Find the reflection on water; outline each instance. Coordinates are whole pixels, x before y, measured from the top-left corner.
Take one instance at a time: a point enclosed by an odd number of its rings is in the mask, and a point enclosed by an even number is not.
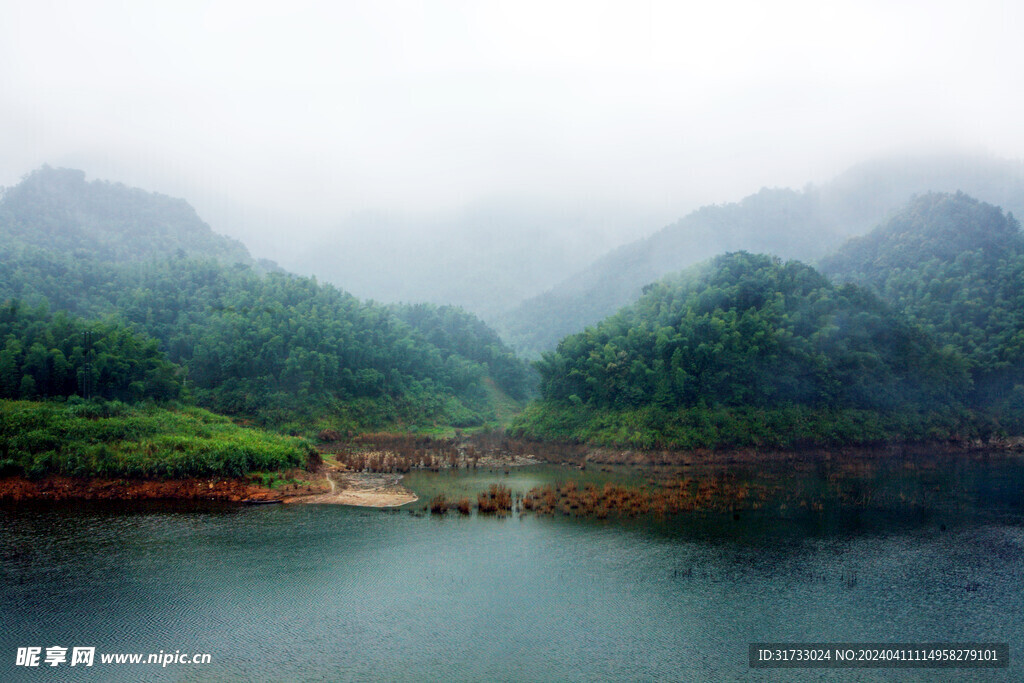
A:
[[[426,517],[334,506],[75,506],[0,508],[0,615],[0,680],[430,680],[757,679],[890,679],[892,671],[748,671],[746,646],[753,641],[1002,641],[1011,643],[1011,658],[1024,654],[1024,475],[1016,458],[995,457],[876,462],[854,467],[821,461],[803,466],[733,468],[733,476],[774,492],[759,509],[677,515],[666,519],[584,520],[560,517]],[[98,652],[210,652],[214,663],[205,667],[100,666],[27,671],[13,666],[17,646],[96,646]],[[648,474],[532,468],[524,471],[416,474],[408,482],[419,493],[463,490],[470,496],[495,480],[523,490],[561,478],[646,482]],[[1020,680],[1019,666],[1006,671],[899,671],[900,680]],[[772,488],[789,476],[785,492]]]

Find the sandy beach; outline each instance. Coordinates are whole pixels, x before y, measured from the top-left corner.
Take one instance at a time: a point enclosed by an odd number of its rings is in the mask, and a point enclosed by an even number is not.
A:
[[[302,496],[284,499],[284,503],[335,504],[382,508],[396,507],[419,500],[417,496],[400,484],[401,475],[386,473],[344,473],[328,470],[326,476],[331,488],[331,492],[312,496]]]

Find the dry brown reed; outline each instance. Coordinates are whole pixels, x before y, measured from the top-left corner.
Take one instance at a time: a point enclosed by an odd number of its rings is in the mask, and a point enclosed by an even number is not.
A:
[[[487,433],[449,439],[440,439],[427,436],[381,433],[363,434],[347,440],[339,438],[339,434],[331,430],[325,430],[318,434],[321,442],[319,449],[322,453],[331,454],[338,463],[351,471],[382,473],[405,473],[417,468],[436,471],[449,468],[476,468],[481,458],[487,455],[499,457],[508,451],[500,450],[504,442]]]
[[[434,497],[430,502],[430,510],[432,514],[446,514],[449,508],[447,500],[445,496],[442,494]]]
[[[491,484],[487,492],[479,493],[477,500],[477,508],[482,513],[491,513],[506,514],[510,512],[512,508],[512,496],[509,488],[499,484]]]
[[[574,481],[533,488],[523,497],[522,509],[544,515],[560,514],[603,519],[612,514],[628,517],[647,515],[662,516],[684,512],[711,510],[733,510],[744,505],[751,493],[749,484],[736,482],[723,478],[696,481],[689,479],[673,480],[661,486],[643,487],[607,483],[600,488],[589,482],[581,486]]]

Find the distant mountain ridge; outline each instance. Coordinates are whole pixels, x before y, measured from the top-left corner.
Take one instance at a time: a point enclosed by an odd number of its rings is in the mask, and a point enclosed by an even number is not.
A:
[[[6,190],[0,198],[0,235],[8,235],[29,245],[71,253],[80,250],[116,261],[143,261],[181,251],[187,256],[214,259],[226,263],[252,263],[253,259],[242,243],[214,232],[185,200],[105,181],[95,180],[87,183],[85,173],[79,170],[45,166],[27,175],[21,183]]]
[[[1020,162],[965,155],[936,155],[875,161],[855,166],[826,184],[797,191],[790,189],[764,189],[735,203],[703,207],[646,238],[618,248],[545,293],[525,301],[494,322],[505,340],[521,353],[534,357],[554,347],[560,339],[596,323],[639,297],[645,285],[722,252],[742,250],[768,253],[813,262],[850,237],[867,232],[916,194],[932,191],[963,191],[1018,213],[1024,210],[1024,166]]]
[[[653,211],[607,203],[539,202],[525,199],[475,201],[463,207],[431,213],[404,213],[396,206],[393,212],[370,212],[354,215],[338,223],[333,231],[284,264],[297,273],[313,273],[361,297],[388,303],[428,303],[461,306],[492,323],[507,309],[553,285],[617,245],[645,234],[643,226],[657,223],[647,218]]]

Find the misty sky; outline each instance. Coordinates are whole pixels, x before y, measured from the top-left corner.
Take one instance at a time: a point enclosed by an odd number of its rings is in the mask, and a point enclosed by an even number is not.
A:
[[[801,187],[877,154],[932,145],[955,146],[1010,157],[1024,157],[1024,60],[1021,56],[1022,2],[598,2],[234,2],[64,2],[0,0],[0,185],[10,185],[41,163],[82,168],[90,177],[117,180],[189,199],[217,229],[269,248],[363,211],[442,212],[489,200],[628,206],[670,219],[699,204],[732,200],[766,185]]]

